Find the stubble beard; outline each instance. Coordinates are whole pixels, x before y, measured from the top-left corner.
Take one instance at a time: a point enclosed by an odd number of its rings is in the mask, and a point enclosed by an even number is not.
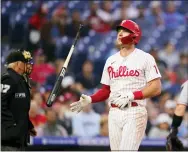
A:
[[[119,43],[117,39],[115,42],[115,46],[119,51],[122,47],[122,44]]]

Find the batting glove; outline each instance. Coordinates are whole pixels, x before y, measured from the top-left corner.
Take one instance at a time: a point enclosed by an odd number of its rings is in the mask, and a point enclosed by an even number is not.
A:
[[[91,97],[86,95],[82,94],[79,101],[75,102],[74,102],[71,104],[70,105],[71,108],[70,108],[72,112],[76,112],[79,113],[85,106],[89,105],[92,101]]]
[[[134,100],[134,94],[131,92],[121,95],[123,94],[120,95],[117,95],[116,99],[115,99],[112,101],[110,102],[116,105],[120,108],[124,108],[127,104],[133,100]]]

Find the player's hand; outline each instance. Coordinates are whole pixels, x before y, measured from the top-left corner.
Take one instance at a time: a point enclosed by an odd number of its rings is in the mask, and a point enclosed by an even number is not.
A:
[[[123,107],[127,106],[127,104],[133,100],[134,100],[134,94],[131,92],[129,92],[129,93],[117,95],[116,99],[115,99],[110,102],[116,105],[120,108],[125,108]]]
[[[71,108],[70,108],[72,112],[76,112],[79,113],[85,106],[89,105],[92,101],[91,97],[86,95],[82,94],[79,101],[75,102],[74,102],[71,104],[70,105]]]

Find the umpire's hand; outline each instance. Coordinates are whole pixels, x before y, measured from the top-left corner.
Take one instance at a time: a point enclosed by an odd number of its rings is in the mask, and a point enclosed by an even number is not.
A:
[[[37,132],[33,127],[29,132],[32,137],[33,135],[33,137],[37,135]]]
[[[90,104],[92,101],[91,97],[86,95],[82,94],[79,101],[75,102],[71,104],[70,105],[71,108],[70,108],[72,112],[76,112],[79,113],[83,108],[84,107]]]

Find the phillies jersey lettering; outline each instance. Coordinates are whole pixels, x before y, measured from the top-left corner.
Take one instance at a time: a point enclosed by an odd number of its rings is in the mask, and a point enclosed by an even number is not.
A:
[[[108,67],[108,71],[110,78],[110,79],[120,77],[135,76],[139,76],[139,71],[137,70],[127,70],[129,69],[125,66],[120,66],[118,70],[116,72],[112,66],[110,66]]]
[[[109,57],[106,62],[104,68],[102,76],[101,81],[102,84],[109,85],[111,91],[110,96],[113,100],[113,96],[117,94],[124,94],[131,91],[135,91],[140,90],[146,86],[147,82],[157,78],[160,78],[161,76],[156,64],[155,59],[150,54],[143,51],[139,49],[135,48],[135,50],[130,54],[126,57],[122,57],[119,52]],[[138,104],[142,105],[146,105],[146,101],[145,99],[143,100],[139,100]]]

